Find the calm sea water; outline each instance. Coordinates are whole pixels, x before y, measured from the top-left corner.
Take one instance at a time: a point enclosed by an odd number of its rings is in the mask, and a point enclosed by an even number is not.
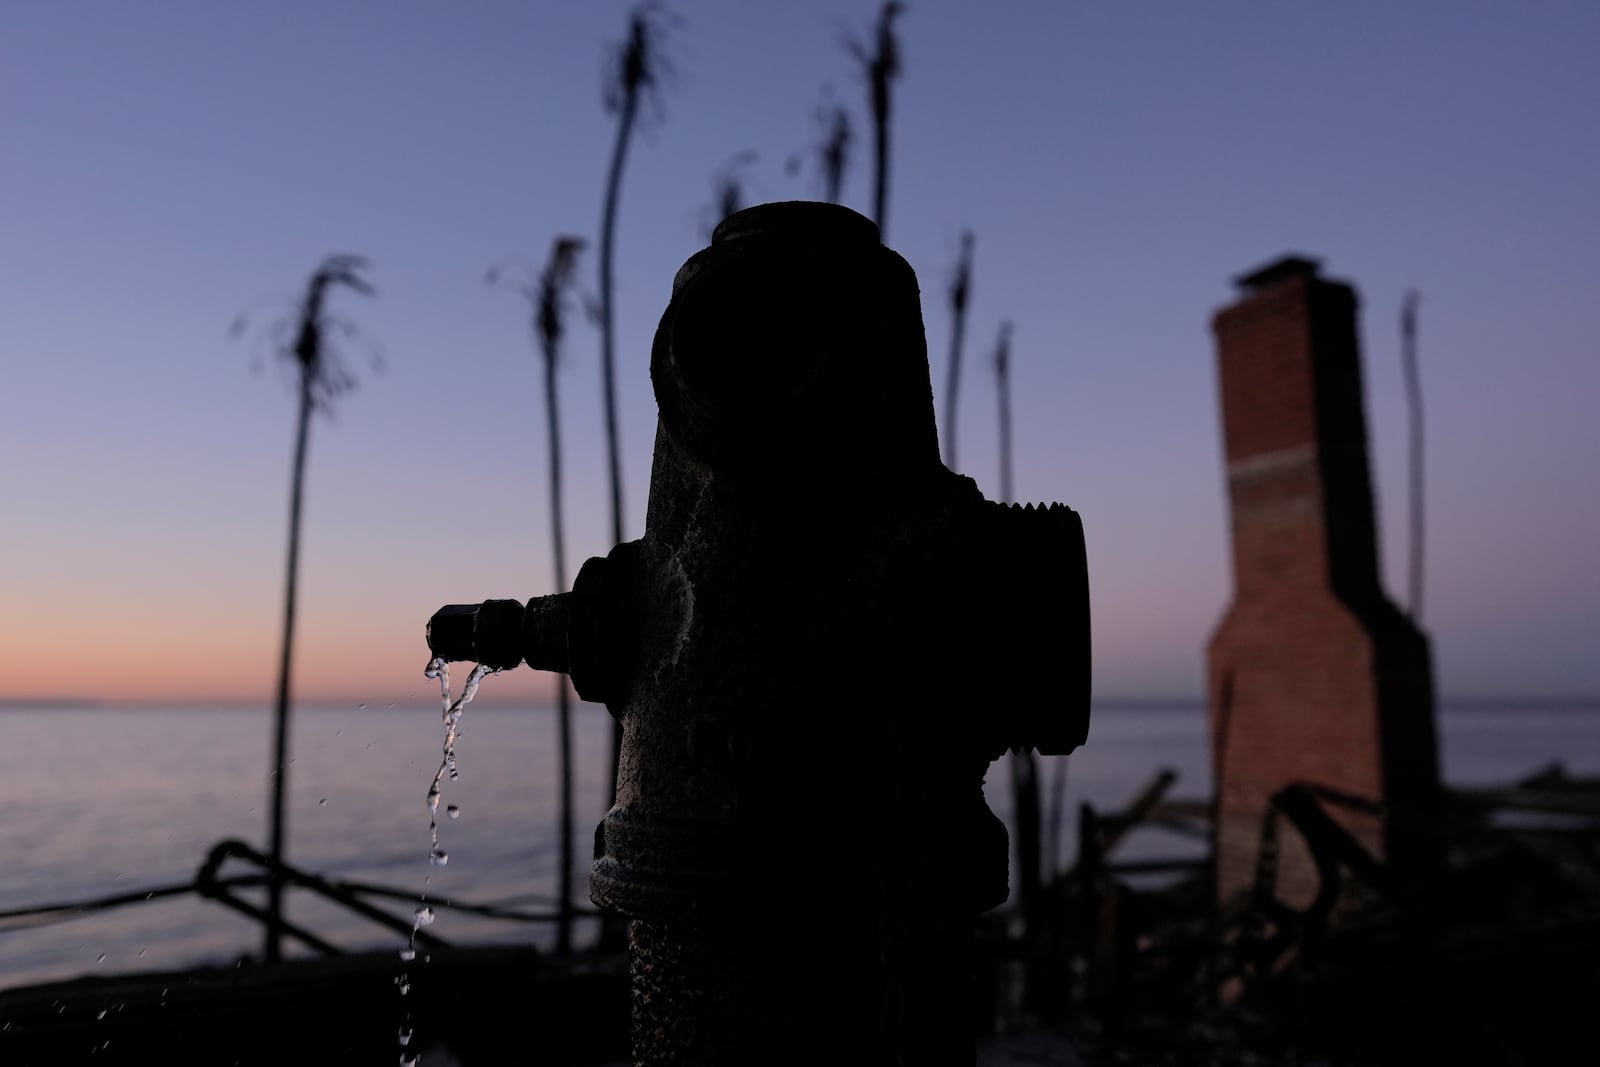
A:
[[[77,900],[189,881],[216,840],[236,836],[260,847],[265,840],[271,720],[265,708],[115,708],[91,709],[0,709],[1,909]],[[460,805],[460,819],[440,822],[448,866],[429,867],[426,794],[439,760],[442,731],[437,707],[372,705],[301,706],[293,723],[288,848],[292,863],[330,877],[386,884],[440,899],[506,903],[540,911],[554,894],[556,783],[553,716],[549,708],[469,707],[457,751],[461,778],[445,784],[444,803]],[[260,928],[218,904],[187,895],[32,928],[0,921],[0,988],[85,974],[160,969],[230,960],[260,949]],[[1107,706],[1096,710],[1088,746],[1069,760],[1064,811],[1075,814],[1079,800],[1117,807],[1163,765],[1180,772],[1172,796],[1208,796],[1204,714],[1200,707]],[[1600,774],[1600,710],[1567,707],[1449,706],[1441,714],[1444,773],[1455,784],[1507,782],[1559,758],[1574,773]],[[609,719],[602,708],[577,705],[578,841],[584,843],[607,805],[604,778]],[[301,892],[290,896],[290,917],[338,944],[351,948],[401,945],[401,937]],[[441,905],[434,933],[457,942],[547,942],[548,929],[475,918]],[[1129,856],[1195,856],[1197,845],[1145,830],[1128,842]],[[1002,760],[988,778],[991,807],[1008,817],[1009,778]],[[1068,814],[1062,834],[1062,863],[1070,859],[1076,816]],[[1044,760],[1044,782],[1049,783],[1059,760]],[[396,900],[391,910],[409,916],[410,904]]]

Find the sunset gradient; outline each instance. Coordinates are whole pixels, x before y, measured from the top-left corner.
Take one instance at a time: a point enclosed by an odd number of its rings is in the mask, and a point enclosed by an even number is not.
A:
[[[542,412],[525,303],[482,280],[506,256],[538,263],[557,233],[595,234],[613,126],[600,101],[602,55],[624,29],[624,4],[8,3],[0,51],[0,209],[0,697],[71,695],[113,701],[266,701],[279,636],[294,398],[263,345],[225,337],[240,310],[269,326],[325,253],[366,254],[379,295],[334,300],[386,352],[381,372],[348,346],[362,385],[311,430],[295,692],[302,698],[358,702],[425,697],[423,622],[442,603],[549,593]],[[1098,694],[1198,697],[1205,642],[1231,592],[1210,315],[1232,298],[1229,278],[1292,250],[1358,289],[1384,570],[1391,592],[1404,595],[1405,428],[1397,317],[1406,290],[1422,290],[1420,351],[1428,417],[1427,618],[1445,696],[1600,694],[1599,284],[1599,6],[1586,2],[1282,5],[911,2],[903,19],[904,75],[895,92],[888,239],[921,277],[933,383],[944,386],[950,324],[945,298],[963,227],[977,236],[962,408],[960,469],[996,495],[995,395],[988,362],[1000,320],[1011,319],[1018,498],[1063,501],[1081,512],[1088,540]],[[845,202],[867,211],[871,185],[864,89],[840,38],[865,29],[876,5],[718,2],[681,3],[672,79],[627,165],[618,235],[619,378],[629,537],[642,533],[654,417],[647,353],[676,268],[704,242],[714,171],[750,148],[749,202],[818,196],[815,170],[785,164],[816,141],[824,82],[857,121]],[[596,332],[575,308],[560,377],[566,430],[568,557],[575,562],[609,548]],[[540,693],[533,676],[485,690],[485,700]],[[595,292],[593,245],[580,265],[583,290]]]

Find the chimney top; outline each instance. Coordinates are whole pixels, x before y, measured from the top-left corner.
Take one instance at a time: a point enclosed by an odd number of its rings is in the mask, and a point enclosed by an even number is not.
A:
[[[1288,278],[1297,277],[1316,278],[1320,267],[1320,260],[1294,255],[1286,255],[1263,266],[1235,277],[1234,284],[1245,293],[1255,293],[1275,283]]]

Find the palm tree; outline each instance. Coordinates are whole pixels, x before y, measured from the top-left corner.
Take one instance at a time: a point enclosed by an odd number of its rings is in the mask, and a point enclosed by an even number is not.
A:
[[[898,0],[885,0],[876,25],[874,47],[870,49],[860,41],[847,38],[846,46],[861,67],[869,84],[870,100],[874,122],[876,172],[874,199],[874,219],[882,237],[886,240],[886,204],[889,162],[889,121],[891,110],[890,85],[900,72],[899,46],[893,31],[893,20],[906,9]]]
[[[671,72],[663,52],[663,42],[673,18],[661,4],[646,1],[630,13],[627,37],[612,53],[604,101],[607,110],[618,115],[617,131],[607,177],[599,249],[599,308],[603,395],[611,493],[613,542],[619,544],[625,539],[615,384],[613,274],[615,227],[624,161],[642,101],[658,92],[662,79]],[[612,782],[614,790],[621,739],[621,724],[612,724]]]
[[[825,110],[822,116],[826,135],[819,146],[819,152],[825,183],[826,200],[831,203],[839,203],[852,137],[852,128],[849,113],[842,105],[833,105]]]
[[[1409,410],[1410,526],[1409,535],[1409,610],[1414,619],[1421,621],[1423,604],[1424,524],[1424,458],[1423,407],[1417,353],[1417,311],[1421,295],[1413,289],[1405,296],[1401,313],[1402,357]]]
[[[967,310],[970,294],[974,237],[970,230],[963,230],[961,237],[961,249],[949,293],[953,323],[945,424],[947,446],[945,464],[953,471],[957,466],[956,430],[961,361]],[[997,374],[1001,357],[997,354]]]
[[[815,118],[822,135],[810,152],[814,152],[819,174],[822,179],[823,198],[827,202],[839,204],[853,134],[851,118],[847,109],[833,100],[831,86],[824,84],[823,99],[816,110]],[[807,151],[791,154],[786,163],[786,172],[791,176],[798,174],[805,165]]]
[[[1017,834],[1018,897],[1028,935],[1035,938],[1040,932],[1041,809],[1037,758],[1031,750],[1024,749],[1012,752],[1013,818]],[[1001,502],[1009,504],[1013,501],[1009,371],[1011,323],[1007,321],[1001,324],[994,360],[999,406],[999,441]]]
[[[758,156],[754,150],[745,150],[731,157],[713,176],[713,198],[708,212],[709,222],[703,228],[703,235],[708,242],[717,225],[724,219],[742,209],[744,205],[744,189],[742,172],[756,161]]]
[[[278,353],[292,363],[297,373],[298,410],[292,468],[283,630],[276,699],[271,793],[268,900],[268,921],[263,952],[268,961],[280,960],[284,884],[281,873],[286,847],[285,807],[291,675],[304,479],[311,416],[314,411],[330,411],[334,400],[354,387],[355,380],[327,338],[332,329],[352,336],[355,330],[348,320],[328,314],[325,308],[328,293],[339,285],[369,296],[374,291],[361,273],[368,267],[364,257],[336,254],[326,258],[310,276],[304,300],[298,309],[295,342]],[[230,331],[236,335],[245,331],[247,320],[241,316]]]
[[[555,592],[567,591],[564,535],[560,420],[556,373],[565,307],[584,240],[576,237],[559,236],[553,240],[547,264],[534,282],[516,287],[529,300],[533,313],[533,329],[543,361],[548,443],[551,531]],[[558,897],[557,952],[563,954],[571,951],[572,896],[574,849],[572,710],[570,690],[565,675],[557,676],[557,707],[560,803],[560,855]],[[503,277],[499,268],[490,270],[487,279],[492,285]]]
[[[1010,340],[1012,325],[1009,320],[1001,323],[994,359],[998,400],[998,422],[1001,501],[1010,504],[1013,498],[1009,377]]]

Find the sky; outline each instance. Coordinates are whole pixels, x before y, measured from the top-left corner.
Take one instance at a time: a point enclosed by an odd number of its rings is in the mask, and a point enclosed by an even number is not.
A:
[[[520,298],[483,282],[491,264],[541,261],[556,235],[587,237],[581,284],[593,293],[603,177],[616,126],[602,104],[602,62],[627,20],[623,3],[9,2],[0,20],[0,697],[71,695],[114,701],[266,701],[278,653],[295,398],[260,332],[231,341],[226,328],[242,310],[264,327],[286,312],[318,260],[334,251],[369,256],[375,297],[338,293],[333,305],[384,351],[381,370],[348,348],[361,385],[311,431],[295,691],[301,699],[364,701],[425,697],[423,623],[440,604],[551,592],[540,371]],[[919,273],[936,405],[942,419],[950,320],[945,298],[963,227],[977,236],[958,467],[997,494],[995,394],[988,362],[1000,320],[1012,319],[1017,498],[1068,503],[1084,517],[1091,579],[1098,695],[1193,697],[1202,692],[1204,644],[1232,594],[1210,315],[1233,299],[1232,276],[1292,251],[1358,288],[1383,569],[1397,598],[1405,588],[1405,413],[1396,317],[1405,291],[1418,288],[1428,451],[1427,624],[1445,697],[1600,694],[1600,424],[1596,248],[1600,247],[1599,6],[1589,3],[1106,4],[910,2],[900,23],[904,74],[895,86],[887,240]],[[649,344],[678,266],[705,242],[715,172],[743,151],[750,202],[819,197],[816,169],[785,164],[817,143],[824,94],[852,109],[858,135],[843,199],[871,210],[866,89],[841,40],[868,32],[875,3],[683,2],[669,48],[675,70],[627,160],[617,242],[618,361],[628,537],[642,534],[655,412],[647,375]],[[579,318],[570,325],[560,371],[572,564],[610,548],[596,331]],[[539,691],[522,670],[498,694]]]

